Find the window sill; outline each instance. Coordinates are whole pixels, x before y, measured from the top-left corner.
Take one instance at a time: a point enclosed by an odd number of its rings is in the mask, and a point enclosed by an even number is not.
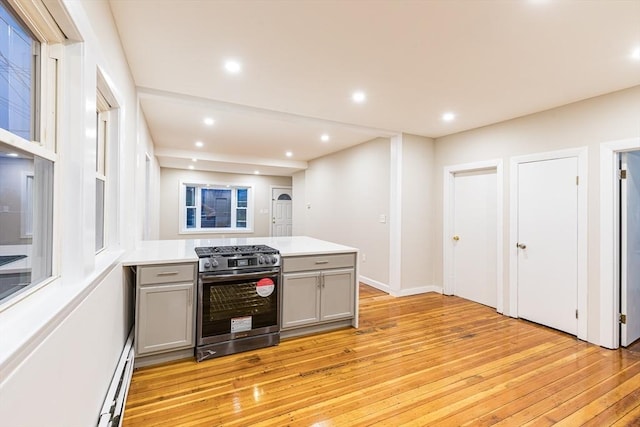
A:
[[[253,228],[249,229],[241,228],[243,229],[233,228],[227,228],[225,229],[210,230],[208,229],[198,229],[180,230],[178,234],[183,235],[206,234],[249,234],[254,233]]]
[[[124,251],[104,251],[96,260],[95,269],[86,277],[76,280],[59,277],[54,279],[45,286],[41,287],[18,303],[6,308],[0,315],[0,335],[2,343],[0,347],[0,383],[4,381],[4,376],[11,372],[62,322],[101,281],[106,274],[117,264],[120,257]]]

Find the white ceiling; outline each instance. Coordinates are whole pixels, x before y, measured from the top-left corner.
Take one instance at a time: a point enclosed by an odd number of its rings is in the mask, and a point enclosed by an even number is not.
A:
[[[233,1],[211,0],[109,0],[131,71],[141,94],[142,104],[161,166],[253,173],[287,175],[306,166],[306,161],[373,139],[401,132],[437,137],[494,123],[640,84],[640,61],[631,59],[632,50],[640,47],[640,0],[513,0],[489,1],[439,0],[425,1],[379,0]],[[231,57],[241,62],[243,70],[234,76],[225,72],[223,62]],[[354,90],[365,90],[368,99],[362,105],[350,101]],[[446,123],[440,118],[445,111],[455,112],[456,120]],[[201,122],[205,116],[217,120],[210,128]],[[323,132],[332,137],[327,143],[319,140]],[[203,148],[195,148],[196,139],[205,143]]]

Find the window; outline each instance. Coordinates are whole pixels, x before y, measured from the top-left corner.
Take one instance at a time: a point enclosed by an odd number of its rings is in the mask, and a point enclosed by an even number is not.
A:
[[[31,291],[48,282],[54,275],[53,233],[54,215],[54,166],[57,156],[55,152],[57,131],[55,110],[58,100],[58,59],[61,48],[57,45],[48,44],[62,42],[64,37],[44,8],[32,8],[28,11],[37,11],[38,15],[33,16],[21,8],[21,12],[30,18],[23,21],[5,1],[0,1],[0,311],[19,299],[17,295],[28,295]],[[24,22],[29,22],[32,27],[28,27]]]
[[[225,231],[252,232],[252,186],[211,185],[195,184],[188,183],[182,185],[181,197],[182,201],[181,232],[208,232]]]
[[[96,203],[95,204],[95,249],[97,253],[105,247],[105,190],[107,178],[106,177],[106,148],[108,125],[108,104],[100,92],[97,92],[97,99],[98,108],[96,114],[96,124],[97,130],[95,144],[95,149],[96,153],[95,160],[95,166],[96,170],[95,181],[96,185],[95,192]]]
[[[118,209],[119,205],[118,178],[119,134],[118,130],[120,109],[119,104],[101,70],[97,68],[96,115],[95,158],[95,253],[100,252],[107,248],[115,248],[119,242],[119,232]]]

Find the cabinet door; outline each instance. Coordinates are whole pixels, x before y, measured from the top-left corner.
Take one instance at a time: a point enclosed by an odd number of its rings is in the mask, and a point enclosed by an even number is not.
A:
[[[191,283],[186,283],[146,286],[138,287],[138,316],[136,324],[137,331],[136,338],[136,346],[137,354],[143,354],[194,346],[194,296],[195,284]]]
[[[354,269],[345,269],[343,270],[337,270],[323,271],[321,274],[321,309],[320,320],[327,321],[353,317],[354,315],[354,296],[355,292],[354,285]]]
[[[287,328],[301,326],[319,322],[320,300],[319,294],[320,290],[320,283],[318,273],[297,273],[283,275],[282,298],[282,317],[281,328]]]

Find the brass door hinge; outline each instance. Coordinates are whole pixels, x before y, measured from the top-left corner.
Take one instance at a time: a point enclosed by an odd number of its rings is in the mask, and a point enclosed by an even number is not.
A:
[[[619,322],[622,324],[626,324],[627,320],[627,315],[625,314],[620,314],[619,317]]]
[[[627,179],[627,170],[619,170],[619,179]]]

